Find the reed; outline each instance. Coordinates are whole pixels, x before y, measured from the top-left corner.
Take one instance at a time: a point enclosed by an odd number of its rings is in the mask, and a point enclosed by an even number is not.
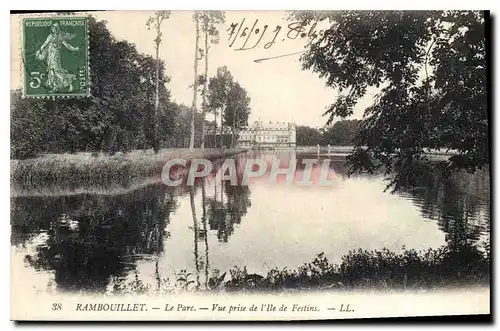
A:
[[[126,153],[117,153],[111,156],[101,153],[96,156],[89,153],[63,154],[48,154],[36,158],[21,160],[11,160],[11,183],[21,188],[51,186],[58,185],[62,187],[79,187],[89,185],[95,185],[106,186],[113,183],[121,183],[125,184],[139,178],[148,178],[162,175],[161,171],[166,161],[175,158],[182,158],[188,160],[195,158],[213,159],[230,156],[245,151],[241,149],[196,149],[191,151],[187,149],[165,149],[156,154],[151,150],[139,150]]]

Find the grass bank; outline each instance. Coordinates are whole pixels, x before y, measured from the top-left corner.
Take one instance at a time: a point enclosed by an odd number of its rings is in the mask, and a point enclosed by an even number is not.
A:
[[[187,149],[164,149],[155,154],[153,150],[139,150],[126,153],[117,153],[111,156],[102,153],[96,156],[89,153],[63,154],[49,154],[32,159],[18,160],[11,160],[11,183],[15,186],[24,188],[29,187],[38,187],[58,185],[65,187],[78,187],[88,185],[98,185],[105,186],[112,183],[129,183],[137,179],[148,178],[159,176],[164,165],[167,160],[178,158],[189,160],[196,158],[215,159],[229,156],[244,152],[244,149],[196,149],[191,151]]]
[[[147,284],[141,280],[138,274],[130,281],[115,279],[113,289],[116,294],[167,294],[172,291],[251,292],[326,291],[355,291],[359,290],[392,291],[415,291],[473,286],[488,286],[490,279],[490,244],[485,244],[481,248],[469,245],[452,248],[446,245],[439,248],[420,251],[405,249],[399,254],[386,249],[370,251],[358,249],[343,255],[339,264],[333,264],[321,253],[311,262],[294,269],[272,269],[266,274],[249,273],[246,267],[236,267],[222,273],[212,270],[212,275],[207,284],[198,283],[196,273],[182,270],[173,281],[159,277],[156,284]]]
[[[460,252],[451,250],[447,247],[419,252],[411,249],[398,254],[385,249],[376,251],[356,250],[344,255],[340,264],[331,264],[324,255],[320,254],[310,263],[305,264],[297,269],[272,269],[265,275],[249,275],[246,269],[237,268],[230,271],[231,279],[224,284],[224,288],[229,291],[255,290],[262,291],[281,291],[289,289],[309,289],[322,290],[326,289],[363,290],[416,290],[455,287],[474,284],[485,284],[489,282],[489,253],[483,253],[472,247],[463,248]]]

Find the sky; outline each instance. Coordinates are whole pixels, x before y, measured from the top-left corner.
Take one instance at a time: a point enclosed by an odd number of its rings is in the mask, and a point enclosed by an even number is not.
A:
[[[327,117],[322,116],[327,106],[334,102],[338,94],[336,90],[326,87],[324,79],[319,78],[318,74],[308,70],[301,70],[300,54],[277,58],[257,63],[253,60],[303,51],[307,38],[291,40],[287,37],[289,21],[286,20],[287,13],[283,11],[226,11],[226,22],[218,26],[220,33],[220,43],[211,46],[209,56],[209,77],[215,75],[217,68],[225,65],[248,94],[251,99],[251,114],[248,122],[259,120],[265,122],[288,122],[320,128],[326,124]],[[163,37],[160,49],[160,58],[165,62],[167,75],[172,79],[165,85],[171,92],[172,100],[190,106],[192,101],[192,90],[188,87],[193,83],[194,71],[195,26],[191,11],[173,11],[169,19],[162,24]],[[103,11],[90,13],[99,20],[105,20],[110,31],[117,40],[126,40],[136,45],[139,52],[155,56],[154,41],[155,35],[152,30],[148,30],[145,23],[153,13],[149,11]],[[12,36],[11,73],[11,88],[21,87],[20,52],[21,45],[19,17],[11,17]],[[249,31],[257,20],[254,31],[258,28],[262,31],[267,24],[268,28],[264,33],[261,41],[255,48],[247,50],[235,50],[242,47],[245,39],[239,36],[230,48],[233,39],[229,40],[231,24],[236,23],[236,32],[243,18],[245,21],[243,27],[248,27]],[[354,114],[351,118],[361,118],[363,111],[371,102],[374,92],[370,91],[356,106]],[[265,50],[264,45],[271,40],[275,34],[274,30],[278,25],[282,27],[271,47]],[[261,34],[251,35],[246,47],[253,46]],[[199,62],[199,74],[204,72],[204,60]]]

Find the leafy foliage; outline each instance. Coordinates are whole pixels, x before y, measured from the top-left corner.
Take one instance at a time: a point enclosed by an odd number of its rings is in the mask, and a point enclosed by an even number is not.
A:
[[[90,99],[65,99],[45,100],[22,99],[20,90],[11,92],[11,158],[28,158],[43,153],[56,153],[86,151],[93,152],[104,151],[110,153],[153,147],[155,142],[153,129],[157,121],[162,123],[160,135],[165,139],[173,134],[175,112],[169,110],[176,107],[173,103],[169,102],[170,94],[165,85],[169,80],[164,71],[164,63],[160,64],[159,73],[160,86],[159,115],[155,116],[154,109],[156,61],[152,57],[139,53],[134,45],[124,41],[117,41],[109,32],[104,21],[96,21],[93,17],[89,17],[89,43],[92,50],[90,60],[92,85]]]
[[[355,143],[355,136],[359,131],[362,121],[358,120],[341,120],[320,130],[306,126],[298,126],[296,131],[297,143],[298,146],[313,146],[320,145],[353,146]]]
[[[155,106],[154,110],[155,118],[158,118],[160,98],[160,90],[159,92],[160,84],[160,68],[162,65],[159,59],[159,51],[162,38],[161,26],[164,20],[170,18],[170,11],[164,11],[156,11],[153,16],[149,17],[146,23],[148,30],[154,28],[156,35],[154,40],[155,44],[155,54],[156,52],[155,60],[156,64],[155,81]],[[158,128],[158,122],[157,119],[154,123],[153,140],[153,147],[156,153],[159,149]]]
[[[358,120],[342,120],[336,122],[332,127],[327,128],[323,134],[325,143],[331,145],[352,146],[355,142],[355,137],[359,130],[362,121]]]
[[[425,159],[424,153],[426,149],[452,149],[457,151],[458,155],[449,159],[444,166],[472,171],[489,164],[488,114],[487,109],[485,16],[482,12],[462,11],[341,11],[337,12],[293,12],[291,17],[309,22],[315,20],[329,22],[329,28],[309,44],[307,51],[302,57],[303,67],[317,73],[326,80],[326,85],[339,90],[341,95],[325,112],[330,123],[336,117],[346,117],[352,115],[355,106],[371,87],[381,91],[372,105],[365,110],[364,119],[356,139],[356,150],[348,159],[352,172],[365,170],[372,171],[384,167],[387,173],[403,171],[410,171],[416,160]]]
[[[250,109],[249,105],[251,100],[248,96],[246,91],[238,82],[234,82],[230,87],[227,97],[225,101],[225,110],[223,116],[223,120],[225,125],[229,126],[235,129],[248,125],[248,118],[250,113]]]
[[[199,14],[199,18],[202,32],[206,32],[210,39],[210,43],[214,44],[218,44],[220,39],[220,35],[218,30],[216,26],[225,22],[225,13],[222,11],[201,11]]]
[[[223,132],[223,126],[225,125],[231,127],[234,135],[234,132],[248,124],[248,118],[250,114],[250,100],[245,89],[236,81],[234,79],[230,71],[225,66],[217,69],[216,77],[209,78],[207,98],[207,110],[214,112],[217,119],[217,114],[221,114],[221,132]],[[233,137],[233,143],[235,141]]]
[[[209,109],[215,112],[219,112],[224,109],[225,101],[233,83],[234,83],[234,79],[230,71],[225,66],[217,69],[216,76],[209,79],[208,104]]]
[[[338,289],[342,290],[355,289],[403,289],[407,290],[418,289],[437,288],[485,282],[489,282],[490,264],[487,252],[483,253],[473,246],[462,246],[459,251],[452,250],[447,246],[443,246],[437,249],[430,249],[423,251],[418,251],[411,249],[405,249],[400,253],[393,252],[386,249],[370,251],[360,249],[352,251],[342,257],[341,264],[331,264],[322,252],[310,263],[306,263],[297,269],[271,269],[265,277],[255,274],[249,274],[246,268],[236,268],[230,271],[231,279],[225,283],[225,290],[236,291],[254,290],[261,291],[281,291],[285,289]]]
[[[297,126],[296,131],[296,142],[297,146],[315,146],[319,144],[323,144],[323,137],[321,133],[318,129],[309,127],[307,126]]]
[[[246,267],[235,267],[229,270],[229,280],[224,280],[226,273],[219,277],[219,271],[214,269],[214,275],[211,279],[212,286],[207,288],[197,287],[193,275],[183,270],[177,276],[176,288],[183,291],[203,290],[207,291],[250,292],[300,290],[332,290],[349,291],[354,289],[387,291],[392,290],[404,290],[408,291],[447,288],[475,284],[484,284],[490,282],[490,261],[488,247],[484,247],[487,251],[480,251],[477,246],[465,245],[456,250],[448,246],[420,251],[403,248],[402,252],[398,253],[385,249],[368,251],[360,249],[351,251],[342,256],[340,264],[332,264],[323,253],[318,254],[312,262],[305,263],[296,269],[280,268],[273,268],[264,275],[250,273]],[[123,287],[129,294],[144,294],[144,288],[137,279]],[[172,287],[170,294],[176,289]]]

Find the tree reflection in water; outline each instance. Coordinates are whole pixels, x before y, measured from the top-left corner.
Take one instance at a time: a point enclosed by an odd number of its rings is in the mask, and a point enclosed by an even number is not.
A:
[[[116,196],[94,195],[89,194],[57,197],[26,197],[13,199],[11,219],[12,223],[13,242],[23,242],[38,233],[46,233],[47,239],[43,244],[37,246],[35,255],[26,255],[26,261],[34,268],[54,271],[55,280],[60,290],[75,291],[105,291],[111,277],[116,276],[123,276],[134,269],[136,261],[147,256],[154,256],[163,251],[164,240],[168,233],[166,229],[176,205],[174,195],[165,185],[154,185],[128,194]]]
[[[224,182],[206,179],[198,182],[195,187],[182,186],[174,188],[159,184],[151,185],[126,194],[116,195],[83,194],[70,196],[48,197],[23,197],[11,198],[12,245],[24,246],[41,233],[46,234],[46,240],[37,246],[34,254],[25,256],[28,265],[39,270],[52,270],[59,289],[70,291],[106,291],[113,279],[136,275],[138,285],[137,262],[141,260],[154,259],[164,252],[164,244],[168,237],[168,225],[176,209],[178,196],[189,195],[191,211],[193,237],[193,252],[196,275],[196,287],[213,289],[224,277],[211,277],[210,244],[211,233],[221,243],[229,243],[237,225],[241,224],[251,205],[250,188],[244,185],[234,186]],[[412,201],[420,210],[425,220],[434,220],[445,233],[448,246],[459,256],[471,252],[470,247],[482,240],[489,243],[490,223],[490,200],[488,171],[484,171],[473,175],[458,173],[451,176],[437,173],[424,171],[416,180],[417,188],[396,193]],[[154,276],[159,290],[164,281],[160,264],[154,263]],[[346,179],[346,171],[341,161],[329,163],[335,172]],[[237,169],[243,168],[244,157],[236,157]],[[201,187],[201,208],[197,206],[196,198]],[[200,272],[204,274],[200,283]],[[213,184],[213,191],[208,188]]]
[[[205,248],[205,288],[208,288],[209,270],[210,266],[209,259],[209,254],[208,235],[207,230],[208,232],[207,223],[207,219],[206,196],[206,192],[205,181],[203,181],[202,184],[202,217],[203,233],[203,237]]]
[[[413,179],[416,183],[416,188],[404,190],[398,194],[410,198],[416,206],[420,208],[421,213],[424,218],[436,221],[440,229],[446,233],[447,244],[455,251],[483,241],[489,245],[490,233],[490,178],[488,168],[469,175],[464,172],[457,172],[451,173],[435,171],[423,167],[418,177]]]
[[[228,242],[229,238],[234,232],[235,224],[241,224],[242,218],[247,213],[248,209],[251,205],[250,196],[250,190],[248,186],[232,186],[222,182],[221,185],[222,186],[221,190],[225,192],[226,202],[222,197],[220,201],[215,198],[207,198],[205,205],[207,209],[207,216],[210,228],[210,230],[216,231],[218,240],[225,243]]]
[[[195,264],[195,281],[197,289],[201,285],[200,280],[200,271],[204,268],[204,288],[209,288],[210,273],[215,271],[210,270],[208,231],[215,231],[218,241],[226,244],[234,231],[235,224],[241,224],[242,218],[247,212],[250,205],[250,189],[246,186],[234,186],[230,185],[224,181],[214,177],[219,169],[221,163],[216,163],[211,177],[195,182],[199,184],[189,188],[191,215],[193,221],[193,225],[191,229],[193,232],[193,252]],[[200,226],[197,218],[195,198],[195,189],[201,185],[201,207],[202,213]],[[206,187],[209,182],[214,186],[214,193],[212,197],[207,197]],[[205,256],[200,256],[199,242],[203,244],[205,249]],[[236,158],[236,165],[240,162],[242,158]],[[182,279],[189,273],[185,272]],[[187,278],[185,282],[190,282]]]

